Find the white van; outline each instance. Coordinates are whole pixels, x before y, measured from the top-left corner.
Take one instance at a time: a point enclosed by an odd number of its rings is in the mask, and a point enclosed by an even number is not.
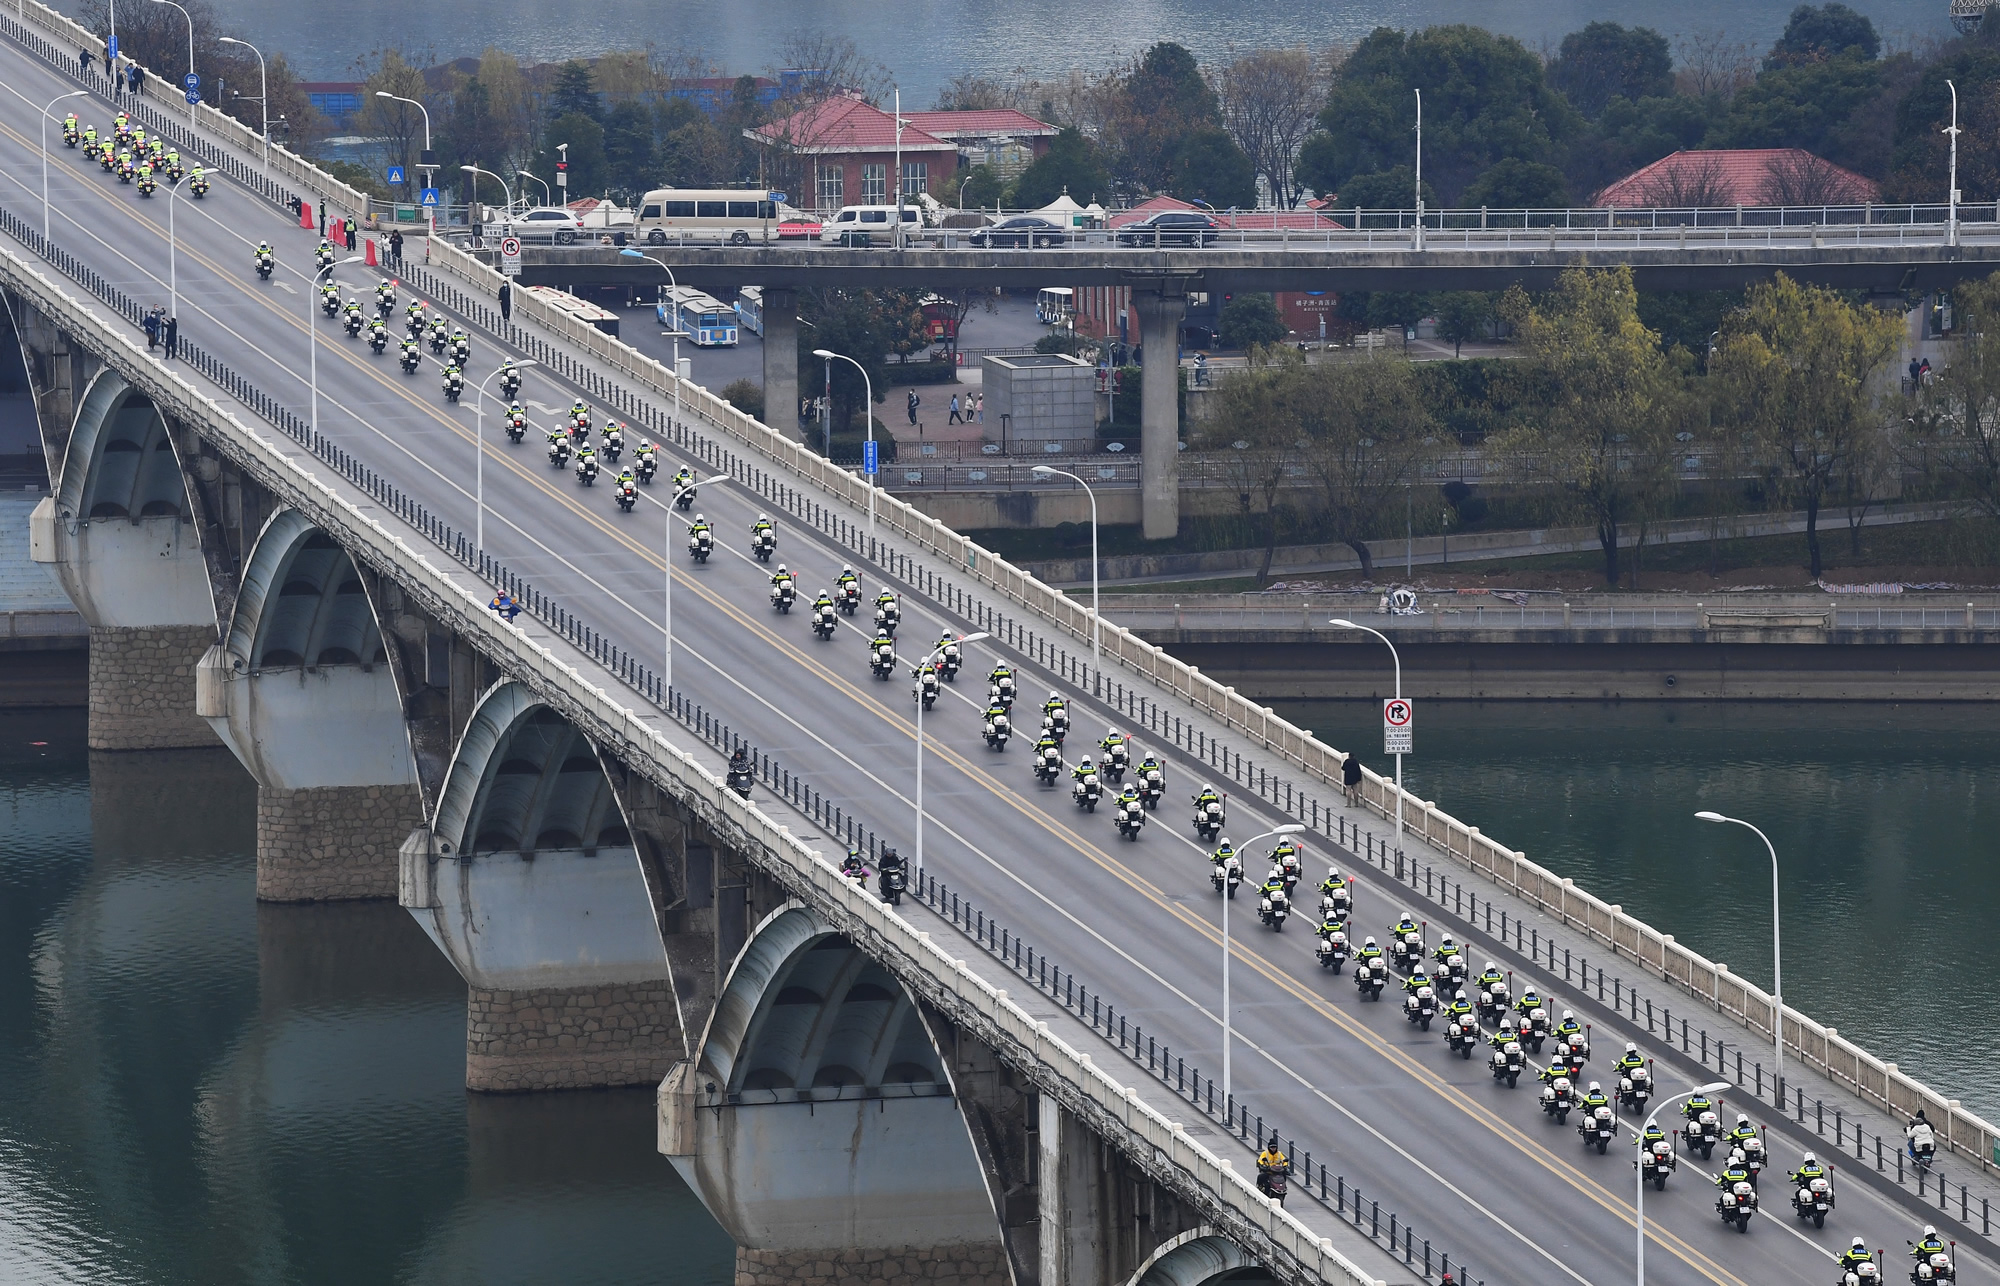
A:
[[[896,207],[885,205],[843,206],[835,217],[823,222],[819,238],[822,243],[865,247],[875,244],[893,244]],[[923,225],[921,208],[906,204],[900,209],[905,244],[922,232]]]
[[[647,192],[642,199],[634,229],[648,244],[663,245],[669,241],[714,240],[741,246],[756,241],[767,241],[778,235],[778,224],[798,213],[783,203],[784,194],[766,189],[662,189]]]

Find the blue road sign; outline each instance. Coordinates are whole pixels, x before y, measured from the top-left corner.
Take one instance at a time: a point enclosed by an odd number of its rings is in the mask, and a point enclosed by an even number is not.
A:
[[[878,443],[872,439],[863,442],[863,474],[872,476],[878,474]]]
[[[185,94],[187,102],[191,105],[197,104],[202,100],[199,91],[191,90]]]
[[[190,91],[197,90],[200,85],[200,76],[196,73],[190,71],[183,79],[183,84],[185,89]]]
[[[770,200],[776,203],[784,203],[788,201],[788,193],[774,191],[770,193]]]
[[[440,204],[439,189],[427,187],[420,190],[419,204],[424,207],[435,208]]]
[[[400,185],[406,183],[404,168],[398,165],[387,166],[386,180],[389,184]]]
[[[114,59],[118,56],[119,50],[118,38],[113,34],[107,41],[107,52],[109,57]]]

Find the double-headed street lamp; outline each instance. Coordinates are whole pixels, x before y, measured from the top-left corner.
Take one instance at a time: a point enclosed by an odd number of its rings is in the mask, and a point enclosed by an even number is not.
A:
[[[1643,1150],[1635,1165],[1637,1180],[1635,1201],[1636,1221],[1636,1286],[1644,1286],[1644,1253],[1645,1235],[1644,1192],[1646,1175],[1645,1156]],[[1721,1092],[1729,1088],[1728,1082],[1714,1082],[1660,1100],[1648,1118],[1645,1129],[1636,1131],[1639,1146],[1643,1149],[1646,1129],[1657,1127],[1659,1110],[1671,1103],[1697,1095],[1707,1095]]]
[[[222,44],[239,45],[248,48],[257,56],[260,67],[260,93],[259,100],[262,110],[262,126],[263,158],[267,171],[269,162],[270,136],[268,102],[268,80],[265,59],[260,50],[249,42],[228,36],[222,36],[217,38]]]
[[[476,388],[476,425],[475,434],[476,456],[476,516],[475,551],[483,554],[483,524],[484,516],[483,493],[483,460],[484,456],[483,415],[484,396],[487,384],[505,368],[495,368]],[[515,363],[513,368],[517,371],[538,365],[534,359],[524,359]]]
[[[1225,1112],[1229,1111],[1229,1098],[1231,1091],[1231,1052],[1230,965],[1231,947],[1229,927],[1229,906],[1232,901],[1225,872],[1223,892],[1222,921],[1223,966],[1222,973],[1222,1085],[1224,1092]],[[1236,851],[1240,854],[1262,840],[1274,836],[1300,833],[1307,829],[1302,823],[1288,823],[1250,838]]]
[[[874,442],[873,423],[872,379],[863,365],[851,357],[822,348],[813,349],[813,355],[826,360],[838,358],[854,366],[863,375],[865,388],[864,415],[866,426],[866,442],[872,446]],[[875,474],[867,474],[867,481],[869,489],[868,526],[868,557],[874,557],[875,511]]]
[[[1077,474],[1057,469],[1047,465],[1035,465],[1031,470],[1032,474],[1044,476],[1059,476],[1069,478],[1082,486],[1088,496],[1091,510],[1092,564],[1092,671],[1099,671],[1100,635],[1099,592],[1099,562],[1098,543],[1099,533],[1098,512],[1093,488]]]
[[[53,108],[57,103],[71,98],[88,96],[88,90],[77,90],[58,95],[42,109],[41,116],[42,201],[44,209],[44,236],[46,241],[50,235],[50,207],[48,183],[48,147],[46,138],[47,126]]]
[[[924,863],[924,814],[923,800],[924,726],[923,722],[925,707],[922,697],[922,678],[925,667],[940,663],[945,648],[941,644],[914,667],[917,685],[916,739],[917,747],[915,798],[915,862],[912,875],[912,881],[920,876]],[[956,642],[961,646],[990,638],[990,632],[975,632],[961,637]]]
[[[1373,635],[1389,647],[1394,665],[1394,698],[1400,702],[1400,658],[1392,641],[1381,632],[1343,618],[1333,618],[1328,624],[1335,628],[1355,630]],[[1396,836],[1399,844],[1404,832],[1404,799],[1402,769],[1403,754],[1399,753],[1394,756],[1396,761]]]
[[[511,188],[503,177],[492,171],[470,164],[462,164],[460,170],[472,176],[472,202],[476,205],[476,177],[480,174],[485,174],[501,182],[506,199],[507,218],[503,223],[503,230],[510,230],[513,207]]]
[[[1764,842],[1771,858],[1773,891],[1773,961],[1774,973],[1773,994],[1774,1040],[1775,1047],[1774,1072],[1778,1103],[1782,1110],[1784,1091],[1782,1070],[1783,1060],[1783,1013],[1781,967],[1779,888],[1779,869],[1775,848],[1764,832],[1749,822],[1704,810],[1694,815],[1705,822],[1735,824],[1750,830]]]
[[[527,170],[516,170],[517,177],[529,179],[541,185],[545,195],[545,206],[553,204],[551,191],[547,182]],[[523,202],[525,206],[526,195],[524,190]]]

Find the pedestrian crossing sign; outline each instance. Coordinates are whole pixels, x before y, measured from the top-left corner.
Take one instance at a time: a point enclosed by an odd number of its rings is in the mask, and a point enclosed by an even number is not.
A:
[[[398,165],[387,166],[387,174],[386,181],[393,185],[400,185],[406,183],[404,167]]]
[[[428,187],[421,189],[419,204],[424,207],[433,208],[439,206],[439,189]]]

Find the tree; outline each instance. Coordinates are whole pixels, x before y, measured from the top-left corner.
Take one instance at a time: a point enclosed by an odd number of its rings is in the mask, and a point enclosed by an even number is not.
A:
[[[1951,85],[1955,83],[1959,99],[1958,178],[1968,202],[2000,198],[2000,50],[1987,41],[1967,42],[1922,70],[1915,85],[1898,103],[1894,117],[1892,177],[1884,194],[1888,199],[1936,201],[1943,189],[1950,146],[1950,139],[1942,132],[1951,122]]]
[[[1307,367],[1297,354],[1274,349],[1272,364],[1226,378],[1216,386],[1214,411],[1194,444],[1221,460],[1248,513],[1261,513],[1264,556],[1257,573],[1260,583],[1269,574],[1278,537],[1277,497],[1305,447],[1303,426],[1293,409],[1294,389]]]
[[[1954,488],[1990,520],[2000,520],[2000,274],[1961,285],[1953,290],[1957,338],[1953,359],[1935,374],[1932,384],[1917,392],[1917,412],[1910,420],[1911,437],[1901,445],[1927,470],[1938,468],[1958,485]]]
[[[1805,206],[1861,203],[1871,199],[1872,193],[1849,172],[1811,153],[1801,153],[1777,159],[1769,168],[1762,186],[1761,196],[1766,204],[1776,206]]]
[[[1736,92],[1755,79],[1758,63],[1754,45],[1733,40],[1726,31],[1714,30],[1683,36],[1675,43],[1676,87],[1682,95],[1724,103]]]
[[[1880,81],[1882,65],[1843,54],[1827,60],[1784,65],[1761,74],[1755,83],[1737,92],[1726,115],[1715,124],[1704,145],[1713,148],[1770,148],[1797,147],[1822,155],[1830,154],[1836,134],[1858,108],[1875,97]]]
[[[1698,366],[1706,366],[1711,338],[1719,333],[1724,315],[1742,306],[1744,296],[1742,290],[1713,290],[1709,291],[1646,291],[1639,294],[1639,315],[1643,324],[1658,334],[1663,348],[1682,347],[1691,355]]]
[[[1628,200],[1647,206],[1672,209],[1698,209],[1729,205],[1734,189],[1721,158],[1712,154],[1696,153],[1649,177]]]
[[[542,149],[532,171],[549,185],[558,203],[604,193],[609,173],[606,160],[604,127],[591,117],[580,113],[571,113],[551,120],[545,130]],[[556,182],[558,161],[566,154],[557,148],[567,143],[568,182],[566,190]]]
[[[934,109],[942,111],[990,110],[1021,107],[1018,97],[1011,87],[994,78],[973,72],[963,72],[948,81],[940,89]]]
[[[893,88],[893,77],[887,65],[862,53],[851,37],[819,28],[792,32],[779,44],[779,62],[770,71],[774,77],[785,71],[803,70],[809,74],[786,81],[793,87],[781,101],[776,115],[781,117],[842,94],[853,94],[878,107],[885,106]]]
[[[1614,97],[1635,101],[1644,97],[1665,97],[1673,92],[1673,66],[1666,37],[1648,27],[1627,28],[1615,22],[1597,21],[1563,38],[1557,59],[1548,65],[1547,79],[1585,118],[1598,118]]]
[[[1283,340],[1289,332],[1280,316],[1272,295],[1259,292],[1239,295],[1224,305],[1219,314],[1217,338],[1222,348],[1234,350],[1248,350],[1254,346],[1275,344]]]
[[[1187,201],[1201,200],[1218,209],[1257,207],[1256,175],[1251,160],[1220,127],[1210,126],[1194,130],[1182,138],[1171,152],[1162,176],[1161,190]]]
[[[504,166],[501,172],[510,174],[531,164],[540,139],[543,117],[540,97],[532,93],[517,59],[506,51],[489,46],[481,56],[476,77],[486,89],[496,151]]]
[[[1570,204],[1564,173],[1553,165],[1508,157],[1501,160],[1478,177],[1462,194],[1460,201],[1466,207],[1517,209],[1564,209]]]
[[[590,66],[579,60],[572,59],[561,64],[556,68],[545,95],[547,113],[552,118],[578,114],[596,120],[602,117],[600,101],[594,85]]]
[[[1483,292],[1455,291],[1438,294],[1433,300],[1437,338],[1454,344],[1454,358],[1462,357],[1462,345],[1465,340],[1483,338],[1488,335],[1495,315],[1493,297]]]
[[[853,411],[862,405],[865,386],[861,374],[849,363],[813,357],[812,349],[824,348],[850,357],[866,370],[880,401],[889,380],[887,355],[898,348],[907,351],[912,333],[922,334],[923,320],[915,293],[900,291],[852,291],[812,288],[799,291],[800,317],[813,325],[799,327],[799,368],[800,372],[830,370],[832,391],[831,422],[838,432],[850,431]]]
[[[1109,176],[1098,149],[1075,128],[1063,128],[1051,142],[1048,151],[1029,165],[1015,181],[1016,200],[1022,208],[1033,209],[1045,206],[1067,191],[1081,204],[1111,195]]]
[[[1697,97],[1680,94],[1632,101],[1615,97],[1588,131],[1575,138],[1564,166],[1571,193],[1583,198],[1673,152],[1697,148],[1713,123],[1710,104]]]
[[[981,164],[970,168],[962,177],[962,201],[969,208],[978,209],[989,205],[999,207],[1007,188],[1007,181],[990,165]]]
[[[1334,212],[1379,210],[1414,211],[1416,192],[1414,169],[1410,166],[1402,166],[1385,171],[1352,177],[1337,193],[1324,193],[1334,201]],[[1426,181],[1422,189],[1427,208],[1435,208],[1438,199],[1436,190]],[[1306,164],[1302,155],[1301,165]]]
[[[606,115],[603,137],[609,189],[624,203],[631,204],[654,184],[659,171],[659,149],[655,133],[655,113],[647,106],[635,100],[615,104]]]
[[[1369,358],[1310,366],[1288,365],[1276,369],[1282,393],[1278,409],[1279,423],[1296,423],[1304,430],[1303,463],[1319,489],[1317,517],[1330,539],[1349,545],[1360,561],[1363,579],[1373,580],[1375,572],[1370,540],[1383,533],[1386,512],[1416,478],[1425,440],[1436,427],[1423,403],[1410,363],[1378,354]]]
[[[1842,2],[1834,1],[1817,6],[1802,3],[1792,11],[1785,29],[1765,60],[1765,68],[1772,69],[1845,57],[1871,61],[1879,56],[1881,43],[1871,20]]]
[[[1732,410],[1790,501],[1805,508],[1807,549],[1812,577],[1817,579],[1824,569],[1817,525],[1820,509],[1843,476],[1875,448],[1882,426],[1869,380],[1896,349],[1903,329],[1899,317],[1848,301],[1832,290],[1798,283],[1780,273],[1773,281],[1750,289],[1744,308],[1724,318],[1721,339],[1709,369],[1729,390]]]
[[[1506,156],[1539,163],[1551,163],[1583,123],[1565,99],[1546,83],[1541,62],[1515,39],[1464,25],[1433,27],[1413,34],[1379,28],[1361,41],[1336,73],[1317,133],[1303,146],[1297,169],[1301,180],[1323,194],[1341,191],[1355,176],[1380,173],[1413,163],[1417,89],[1423,92],[1425,172],[1446,202],[1456,202],[1468,183]]]
[[[471,164],[500,173],[510,185],[514,181],[497,146],[490,95],[482,82],[474,76],[461,82],[452,93],[449,108],[441,115],[438,145],[453,173],[458,164]]]
[[[1525,423],[1495,436],[1490,445],[1495,456],[1518,458],[1528,479],[1554,486],[1562,507],[1592,522],[1598,532],[1607,585],[1617,586],[1620,576],[1620,534],[1627,523],[1646,519],[1672,478],[1673,438],[1685,406],[1679,380],[1652,333],[1640,322],[1630,268],[1607,271],[1567,270],[1547,300],[1533,305],[1518,287],[1509,291],[1500,308],[1519,332],[1529,403]]]
[[[1190,135],[1210,128],[1221,131],[1222,117],[1217,96],[1202,75],[1192,55],[1183,45],[1164,41],[1150,47],[1122,82],[1114,130],[1119,146],[1117,158],[1124,176],[1147,190],[1166,190],[1183,172],[1177,162]]]
[[[1326,87],[1320,61],[1304,48],[1256,50],[1237,59],[1219,73],[1217,83],[1224,122],[1230,134],[1262,178],[1275,204],[1285,209],[1295,205],[1301,195],[1293,179],[1293,163],[1302,142],[1312,132],[1319,104],[1324,101]]]

